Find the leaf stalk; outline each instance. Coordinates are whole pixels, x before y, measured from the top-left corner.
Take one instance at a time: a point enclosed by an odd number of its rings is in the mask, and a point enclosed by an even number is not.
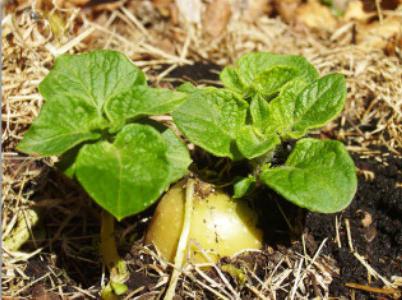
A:
[[[110,274],[110,282],[101,292],[102,299],[107,300],[111,300],[118,299],[118,295],[124,293],[128,288],[123,284],[129,277],[129,272],[126,263],[118,254],[115,236],[115,221],[113,216],[107,212],[103,210],[101,217],[100,246],[101,257]]]

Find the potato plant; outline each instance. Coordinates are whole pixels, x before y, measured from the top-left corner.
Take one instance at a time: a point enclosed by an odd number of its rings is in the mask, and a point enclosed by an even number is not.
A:
[[[249,248],[259,248],[262,243],[261,232],[256,226],[256,214],[244,202],[232,198],[244,198],[254,188],[265,185],[295,204],[316,212],[331,213],[341,210],[350,203],[356,190],[355,165],[341,142],[303,137],[312,129],[319,128],[338,115],[343,108],[346,94],[345,79],[341,74],[330,74],[322,77],[304,57],[260,52],[243,56],[232,66],[226,67],[220,75],[224,88],[196,87],[186,82],[177,91],[148,87],[144,74],[123,55],[114,51],[100,50],[77,55],[64,55],[56,59],[54,67],[38,87],[45,100],[42,110],[18,146],[19,151],[33,155],[59,157],[58,167],[68,176],[77,180],[96,203],[103,209],[101,228],[101,252],[103,260],[111,274],[110,284],[103,289],[102,298],[112,298],[127,291],[124,282],[129,277],[124,261],[119,258],[114,237],[114,217],[118,220],[141,212],[157,201],[170,185],[187,175],[191,159],[186,146],[173,130],[150,120],[150,116],[171,114],[175,124],[187,140],[215,157],[226,157],[233,162],[246,161],[252,166],[252,173],[233,184],[234,196],[230,197],[215,187],[192,179],[179,181],[160,201],[146,237],[147,242],[153,242],[165,257],[180,267],[190,238],[201,248],[212,250],[212,260]],[[280,145],[290,139],[299,139],[284,165],[276,166],[271,161]],[[195,261],[203,261],[202,253],[193,250]],[[209,192],[205,194],[196,190],[197,186],[208,186]],[[166,294],[174,293],[174,285]]]
[[[219,74],[225,88],[221,89],[211,87],[197,88],[186,85],[179,89],[187,94],[186,100],[173,113],[174,122],[190,141],[216,156],[229,158],[233,160],[248,160],[254,167],[253,173],[234,184],[235,198],[241,198],[258,182],[264,184],[295,204],[315,212],[332,213],[344,209],[351,201],[355,193],[357,182],[354,163],[343,144],[337,141],[302,138],[312,129],[319,128],[337,116],[343,108],[346,96],[345,78],[340,74],[330,74],[320,77],[314,67],[304,57],[261,52],[248,54],[242,57],[232,66],[227,67]],[[271,160],[280,143],[291,139],[299,139],[284,165],[272,167]]]
[[[185,100],[184,94],[166,89],[148,88],[144,74],[123,55],[117,52],[101,50],[78,55],[65,55],[57,58],[54,67],[38,87],[45,101],[40,113],[17,147],[21,151],[32,155],[60,157],[59,167],[69,176],[76,179],[97,204],[103,208],[101,235],[101,252],[105,263],[111,273],[111,285],[105,289],[104,298],[108,298],[112,291],[119,293],[125,290],[121,283],[127,279],[128,273],[124,263],[118,256],[114,238],[114,217],[118,220],[139,213],[154,203],[170,184],[184,176],[191,161],[186,147],[170,129],[152,126],[144,122],[144,117],[168,113]]]

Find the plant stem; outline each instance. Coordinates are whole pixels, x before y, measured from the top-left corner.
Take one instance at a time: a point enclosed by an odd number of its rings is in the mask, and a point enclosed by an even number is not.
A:
[[[183,263],[189,235],[191,226],[191,219],[193,207],[194,183],[194,179],[188,179],[186,186],[185,204],[184,217],[182,229],[176,252],[174,264],[174,268],[172,273],[170,281],[169,286],[165,295],[164,300],[172,300],[174,296],[177,283],[180,273],[180,268],[182,267]]]
[[[114,217],[107,212],[102,210],[101,221],[100,244],[100,249],[101,255],[103,262],[107,268],[110,273],[110,284],[102,290],[102,299],[117,299],[115,294],[116,292],[113,288],[114,285],[124,285],[124,282],[129,278],[129,273],[126,265],[123,259],[118,254],[116,242],[114,234],[114,224],[115,222]]]
[[[252,160],[250,162],[253,169],[252,175],[256,177],[260,174],[261,170],[262,167],[267,164],[271,163],[275,153],[275,150],[272,150],[263,155]]]

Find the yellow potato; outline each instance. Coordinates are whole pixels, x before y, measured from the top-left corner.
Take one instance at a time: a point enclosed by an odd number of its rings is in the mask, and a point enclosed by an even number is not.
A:
[[[187,246],[186,256],[194,263],[208,262],[200,249],[206,252],[212,261],[217,261],[220,257],[230,256],[245,249],[260,249],[262,245],[262,233],[256,226],[257,217],[254,211],[243,200],[232,200],[228,195],[221,191],[214,191],[212,186],[198,181],[194,195],[189,238]],[[182,181],[171,188],[160,201],[146,235],[146,243],[153,243],[161,253],[164,258],[170,261],[174,259],[183,224],[186,183]]]

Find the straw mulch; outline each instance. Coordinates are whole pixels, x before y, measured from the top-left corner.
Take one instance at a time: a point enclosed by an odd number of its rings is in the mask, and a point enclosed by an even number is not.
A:
[[[3,249],[3,294],[11,297],[35,295],[41,297],[95,298],[106,277],[96,253],[98,221],[92,204],[73,183],[66,182],[52,168],[55,158],[41,159],[20,154],[14,148],[31,122],[37,116],[43,101],[37,90],[38,84],[48,72],[56,56],[66,53],[75,53],[100,48],[116,49],[125,53],[146,72],[153,84],[169,84],[169,75],[176,67],[200,61],[207,61],[223,66],[232,62],[244,53],[259,50],[305,55],[322,73],[341,72],[347,76],[349,90],[346,108],[340,117],[321,131],[323,135],[343,140],[350,150],[364,156],[375,156],[378,160],[389,153],[400,156],[402,144],[401,110],[402,100],[401,36],[379,37],[380,43],[356,42],[357,21],[351,20],[340,23],[330,30],[310,29],[302,24],[287,24],[268,7],[266,12],[256,14],[236,2],[229,10],[226,1],[216,1],[221,7],[215,10],[208,5],[209,1],[190,1],[200,4],[200,9],[186,10],[184,5],[178,7],[171,1],[122,1],[78,8],[74,4],[87,1],[29,1],[17,0],[5,5],[2,22],[3,64],[2,82],[3,98],[2,109],[3,170],[2,219],[3,241],[17,232],[31,240],[20,250]],[[203,298],[206,294],[234,300],[241,293],[260,298],[288,295],[294,297],[326,296],[332,276],[338,272],[335,263],[318,252],[313,258],[304,253],[298,255],[290,250],[269,254],[275,256],[274,263],[262,273],[257,274],[250,264],[246,275],[250,282],[241,287],[230,284],[219,268],[215,268],[215,277],[211,277],[202,270],[193,266],[183,272],[179,286],[183,296]],[[158,295],[166,286],[170,270],[153,249],[137,246],[129,257],[133,262],[130,266],[135,273],[147,273],[159,279],[133,287],[131,299],[147,291],[149,297]],[[123,223],[124,235],[135,240],[135,229],[148,221],[143,219],[131,219],[132,225]],[[388,11],[379,9],[381,22],[393,21],[401,24],[402,15],[401,11]],[[140,265],[136,259],[140,257],[145,263]],[[42,218],[46,219],[46,224],[40,224]],[[209,25],[205,20],[218,23]]]

